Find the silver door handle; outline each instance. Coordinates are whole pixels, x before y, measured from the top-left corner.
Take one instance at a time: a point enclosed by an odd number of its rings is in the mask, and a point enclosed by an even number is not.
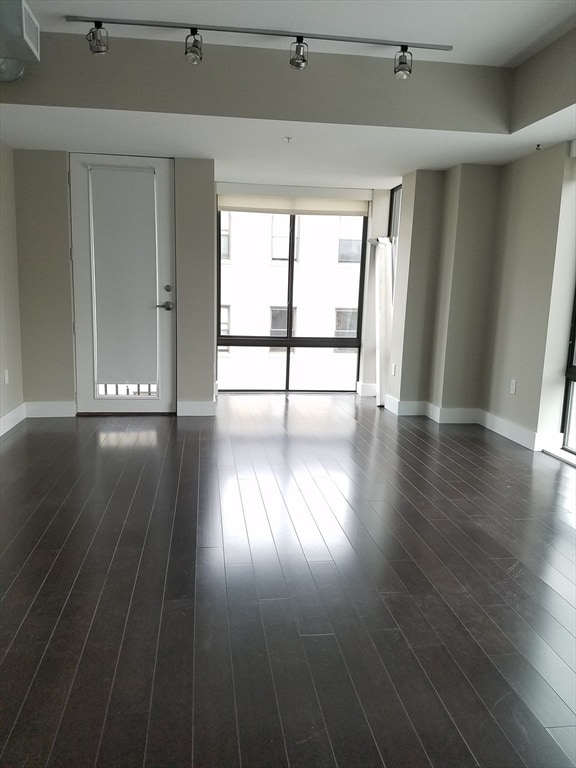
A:
[[[172,311],[174,307],[174,303],[170,301],[165,301],[164,303],[156,305],[156,308],[162,308],[168,311]]]

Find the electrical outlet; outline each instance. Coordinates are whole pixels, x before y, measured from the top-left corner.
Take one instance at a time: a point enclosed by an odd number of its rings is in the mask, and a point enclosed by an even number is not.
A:
[[[515,395],[516,393],[517,384],[517,380],[515,379],[511,379],[510,383],[509,392],[511,395]]]
[[[6,369],[4,371],[4,381],[5,385],[8,385],[9,383],[9,371],[10,370]]]

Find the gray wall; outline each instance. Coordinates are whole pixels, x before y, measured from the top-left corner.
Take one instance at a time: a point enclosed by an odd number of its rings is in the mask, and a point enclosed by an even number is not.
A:
[[[304,75],[289,68],[286,51],[217,45],[206,47],[202,66],[194,68],[185,61],[180,43],[114,38],[110,43],[110,54],[104,57],[88,55],[83,35],[42,34],[42,62],[28,62],[26,76],[15,85],[0,86],[0,100],[10,103],[224,116],[344,124],[381,125],[496,133],[508,133],[511,71],[502,68],[418,61],[418,76],[401,83],[392,76],[393,60],[361,56],[311,53],[311,64]]]
[[[4,143],[0,141],[0,418],[22,404],[24,399],[23,392],[20,323],[20,311],[18,271],[13,151]],[[8,371],[8,385],[5,381],[5,371]]]
[[[503,167],[462,165],[445,172],[415,172],[404,178],[398,271],[393,318],[391,363],[397,363],[397,375],[389,380],[389,394],[399,402],[398,412],[427,412],[441,420],[477,420],[531,447],[540,447],[559,435],[570,319],[576,279],[576,200],[575,161],[570,158],[567,142],[539,152]],[[509,392],[512,378],[517,382],[515,395]]]
[[[442,232],[444,185],[445,173],[433,171],[417,171],[404,179],[400,223],[398,261],[395,289],[391,343],[390,365],[396,364],[396,375],[388,379],[387,394],[397,400],[409,402],[428,402],[430,373],[434,340],[434,325],[438,271]]]
[[[511,126],[511,131],[516,131],[541,119],[574,104],[576,89],[576,28],[573,28],[560,39],[529,59],[513,71]]]
[[[68,184],[68,157],[66,152],[40,151],[15,151],[17,223],[24,400],[28,402],[70,402],[75,400],[75,388],[73,322],[70,257]]]
[[[175,163],[175,205],[177,296],[177,389],[178,411],[184,413],[193,410],[198,414],[202,409],[199,403],[211,404],[215,399],[216,313],[216,199],[213,161],[176,158]],[[206,413],[211,412],[208,405]]]
[[[497,223],[500,168],[465,165],[451,170],[447,175],[447,197],[445,201],[445,225],[443,254],[439,274],[439,291],[436,324],[436,354],[438,358],[433,379],[431,402],[443,408],[478,408],[482,402],[486,360],[488,321],[494,309],[492,282],[494,264],[496,259],[495,236]]]
[[[561,203],[568,146],[564,143],[545,151],[537,152],[504,168],[502,174],[498,244],[498,267],[496,275],[497,298],[493,320],[486,408],[492,414],[532,431],[537,431],[544,366]],[[512,396],[509,391],[511,378],[517,380],[517,392]],[[564,333],[567,346],[569,322]],[[573,295],[573,281],[569,288]]]

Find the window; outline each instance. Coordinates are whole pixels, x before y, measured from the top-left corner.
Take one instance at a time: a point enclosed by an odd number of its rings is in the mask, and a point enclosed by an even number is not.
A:
[[[349,239],[340,239],[339,242],[338,261],[341,263],[357,263],[361,262],[362,244],[361,240]]]
[[[288,307],[270,307],[270,336],[286,338],[287,336],[288,318]],[[296,308],[292,308],[292,335],[294,332],[296,317]],[[271,347],[270,350],[272,352],[285,350],[285,347]]]
[[[220,258],[224,260],[230,260],[230,212],[226,211],[222,211],[220,214]]]
[[[295,214],[234,210],[218,220],[228,237],[231,260],[219,259],[218,283],[217,290],[220,307],[218,318],[218,385],[221,390],[310,390],[354,391],[358,374],[364,269],[363,264],[367,225],[364,217],[353,214]],[[345,250],[343,241],[350,241],[352,250],[360,248],[360,261],[340,264],[337,254]]]
[[[220,310],[220,321],[219,336],[226,336],[230,335],[230,305],[221,305]],[[219,352],[229,352],[230,350],[229,346],[219,346],[218,349]]]
[[[336,308],[335,313],[335,329],[334,336],[341,338],[356,338],[357,334],[357,322],[358,310],[355,308]],[[350,351],[355,352],[356,350],[352,348],[336,348],[335,351],[342,352]]]
[[[289,245],[290,223],[290,216],[284,214],[272,215],[271,257],[273,261],[287,261],[289,258]]]

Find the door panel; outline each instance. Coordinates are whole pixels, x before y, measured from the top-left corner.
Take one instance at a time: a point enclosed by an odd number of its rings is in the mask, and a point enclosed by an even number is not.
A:
[[[78,412],[172,412],[175,408],[174,341],[175,330],[172,165],[170,160],[71,155],[72,228]]]

